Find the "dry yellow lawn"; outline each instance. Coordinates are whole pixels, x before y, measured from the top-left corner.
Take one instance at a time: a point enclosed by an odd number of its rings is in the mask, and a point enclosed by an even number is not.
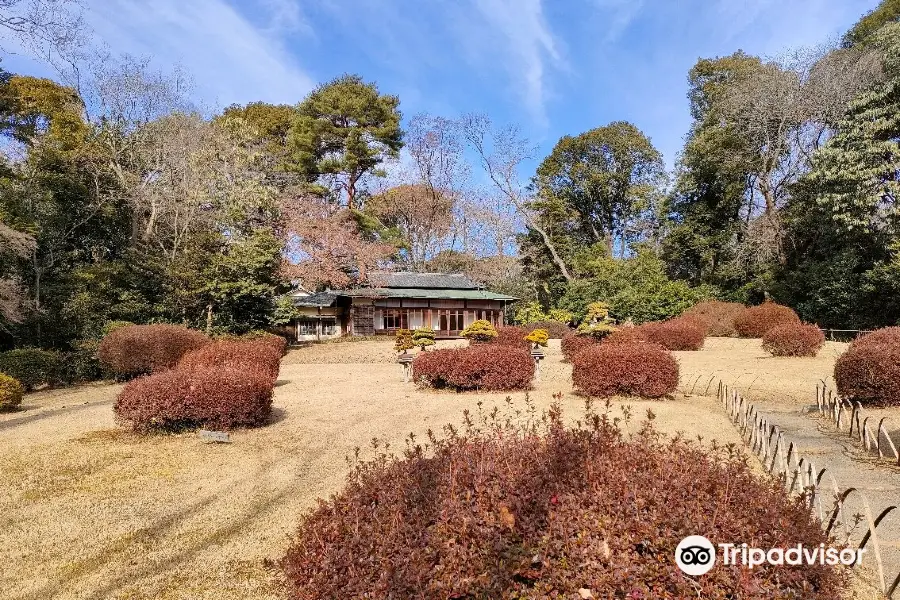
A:
[[[483,399],[487,408],[504,400],[506,394],[458,394],[421,391],[401,380],[400,366],[393,364],[389,341],[322,345],[294,351],[285,359],[275,397],[275,422],[263,428],[234,432],[231,445],[206,445],[192,434],[140,437],[115,428],[111,406],[119,385],[97,385],[28,396],[24,411],[0,416],[0,588],[7,599],[86,598],[161,598],[258,599],[279,597],[272,572],[266,570],[264,559],[277,560],[283,553],[300,515],[321,498],[341,488],[347,469],[344,457],[376,436],[401,447],[406,434],[461,421],[461,412]],[[808,384],[828,375],[830,358],[762,360],[753,342],[712,340],[704,352],[679,353],[687,386],[695,373],[728,379],[745,370],[755,374],[753,390],[802,395]],[[738,435],[713,400],[681,393],[672,401],[627,401],[635,415],[631,428],[636,429],[647,408],[654,409],[660,430],[737,443]],[[583,400],[571,394],[570,367],[561,362],[557,342],[552,342],[541,381],[529,395],[539,408],[550,406],[554,392],[561,392],[564,411],[571,420],[582,415]],[[517,406],[523,406],[524,393],[511,394]],[[781,389],[770,375],[777,372],[784,381]]]

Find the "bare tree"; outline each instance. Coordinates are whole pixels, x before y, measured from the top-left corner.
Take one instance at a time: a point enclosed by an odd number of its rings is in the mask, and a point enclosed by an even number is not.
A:
[[[26,293],[18,280],[12,277],[12,273],[0,273],[0,318],[8,322],[14,323],[20,321],[22,317],[22,308],[26,297]],[[34,240],[31,236],[13,229],[0,221],[0,255],[6,254],[6,258],[27,258],[34,250],[36,245]]]
[[[86,43],[87,32],[80,0],[0,0],[0,26],[8,31],[15,40],[26,50],[41,58],[59,70],[63,64],[71,64],[77,51]],[[8,44],[0,44],[0,48],[7,52],[13,51]]]
[[[561,256],[556,249],[548,232],[539,222],[529,207],[529,197],[526,186],[520,181],[518,171],[523,162],[532,156],[534,149],[519,133],[515,127],[496,129],[486,115],[467,115],[462,119],[461,124],[464,137],[479,158],[481,165],[502,198],[523,219],[527,226],[538,233],[564,278],[570,281],[574,279]]]

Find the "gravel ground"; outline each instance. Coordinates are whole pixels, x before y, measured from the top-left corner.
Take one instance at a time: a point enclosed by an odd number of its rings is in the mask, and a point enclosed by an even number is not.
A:
[[[23,411],[0,417],[0,549],[0,597],[14,599],[78,598],[83,599],[273,599],[279,597],[267,560],[277,560],[283,553],[301,514],[341,487],[347,470],[345,457],[377,436],[400,448],[406,435],[461,422],[462,411],[484,401],[486,410],[498,403],[505,411],[505,394],[461,394],[423,391],[402,382],[400,367],[393,363],[391,341],[318,345],[293,351],[285,358],[276,392],[274,422],[263,428],[234,432],[232,444],[207,445],[191,434],[139,437],[114,427],[111,405],[120,385],[96,385],[29,395]],[[654,410],[658,429],[730,443],[740,439],[713,399],[681,393],[669,401],[615,401],[612,409],[617,415],[626,403],[635,416],[628,428],[637,429],[647,408]],[[570,367],[560,361],[559,341],[551,341],[541,381],[528,396],[540,410],[550,405],[556,392],[568,419],[581,417],[584,400],[572,394]],[[757,357],[747,341],[729,340],[724,348],[714,339],[703,352],[678,354],[686,375],[696,372],[726,373]],[[825,377],[827,361],[816,359],[817,374],[798,369],[804,378]],[[524,407],[525,393],[510,394],[516,407]],[[784,377],[792,376],[785,360]]]

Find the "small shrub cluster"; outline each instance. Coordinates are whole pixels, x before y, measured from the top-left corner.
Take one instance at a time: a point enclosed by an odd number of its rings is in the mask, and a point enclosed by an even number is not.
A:
[[[407,350],[415,348],[416,346],[413,339],[413,331],[406,329],[397,329],[395,333],[395,339],[394,348],[396,352],[404,352]]]
[[[569,327],[567,323],[549,320],[530,323],[524,326],[526,330],[531,331],[538,329],[542,329],[547,331],[550,339],[561,339],[573,332],[572,328]]]
[[[762,348],[774,356],[797,356],[812,357],[816,355],[824,343],[825,339],[824,334],[817,326],[809,324],[798,324],[790,323],[773,327],[766,332],[762,339]]]
[[[570,334],[561,340],[561,349],[565,362],[573,362],[574,357],[584,349],[597,344],[600,340],[589,335]]]
[[[695,351],[702,348],[706,335],[703,323],[690,317],[678,317],[667,321],[646,323],[638,328],[646,339],[651,342],[673,351]]]
[[[888,327],[862,336],[851,343],[847,351],[838,358],[835,364],[834,376],[838,392],[842,397],[865,404],[876,406],[900,406],[900,327]]]
[[[463,329],[460,335],[472,342],[479,342],[481,343],[493,341],[497,336],[498,332],[490,322],[486,320],[476,320],[467,327]]]
[[[119,377],[126,378],[172,369],[185,354],[210,343],[209,338],[202,333],[181,326],[160,324],[154,325],[134,325],[117,328],[104,337],[98,348],[97,354],[104,366]]]
[[[581,598],[803,598],[809,600],[840,600],[846,592],[846,582],[838,568],[821,565],[774,566],[765,564],[752,569],[717,567],[701,577],[684,576],[672,558],[681,539],[699,532],[713,540],[750,540],[760,548],[804,546],[811,549],[829,541],[805,504],[807,497],[790,497],[781,485],[757,475],[744,457],[722,448],[708,448],[679,439],[664,440],[647,425],[633,438],[624,437],[606,414],[587,413],[580,428],[566,429],[556,405],[543,419],[529,425],[506,422],[504,415],[467,418],[463,428],[449,430],[445,439],[430,434],[426,447],[411,442],[402,456],[389,456],[380,450],[371,461],[355,463],[343,490],[304,515],[281,565],[290,600],[333,598],[352,600],[501,598],[541,600]]]
[[[735,327],[735,318],[746,310],[745,306],[739,303],[708,300],[696,304],[684,312],[683,315],[697,318],[704,322],[707,330],[707,335],[713,337],[737,337],[737,331]]]
[[[496,330],[497,335],[490,342],[496,345],[527,349],[530,347],[528,342],[524,339],[530,334],[527,328],[519,326],[503,326]]]
[[[268,377],[273,384],[277,379],[280,368],[281,353],[277,347],[267,340],[259,339],[254,339],[242,341],[232,340],[217,340],[190,352],[184,355],[177,364],[178,370],[192,371],[210,368],[235,369],[250,367]]]
[[[659,398],[674,392],[678,384],[679,372],[678,364],[672,355],[662,347],[651,343],[623,344],[605,344],[601,343],[585,349],[576,355],[573,361],[573,383],[580,393],[593,397],[609,397],[619,395]]]
[[[265,424],[271,412],[273,386],[270,373],[245,365],[238,368],[221,366],[189,369],[175,369],[139,378],[129,382],[116,399],[114,410],[118,422],[142,433],[157,430],[175,431],[199,427],[219,430]]]
[[[550,338],[549,339],[549,334],[546,330],[542,329],[533,329],[524,339],[531,344],[546,347]]]
[[[435,388],[448,388],[457,390],[508,391],[530,389],[534,371],[534,363],[528,351],[500,345],[491,344],[455,349],[438,350],[420,354],[412,361],[413,380],[418,384]]]
[[[587,305],[587,313],[582,323],[578,326],[577,331],[583,335],[590,335],[596,338],[601,339],[616,330],[615,325],[615,320],[610,317],[609,305],[604,302],[593,302]]]
[[[61,357],[58,352],[31,348],[19,348],[0,353],[0,371],[17,380],[28,392],[44,385],[53,385],[59,383],[61,378]]]
[[[760,305],[747,308],[734,318],[734,327],[741,338],[762,338],[768,330],[776,326],[786,324],[800,324],[801,322],[796,312],[792,308],[768,301]]]
[[[12,410],[21,404],[25,391],[24,387],[17,379],[0,372],[0,412]]]

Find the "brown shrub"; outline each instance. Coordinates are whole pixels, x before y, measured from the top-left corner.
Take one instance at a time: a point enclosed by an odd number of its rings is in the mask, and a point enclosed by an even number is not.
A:
[[[871,340],[867,343],[851,345],[848,350],[837,359],[834,370],[834,376],[838,392],[844,398],[866,404],[878,406],[900,406],[900,346]]]
[[[118,395],[114,407],[117,422],[139,432],[154,430],[176,431],[189,428],[200,427],[219,430],[237,427],[261,425],[267,421],[271,412],[273,386],[269,374],[250,365],[245,365],[239,368],[226,367],[200,368],[189,370],[175,369],[135,379],[128,383]]]
[[[601,340],[590,335],[570,334],[561,339],[561,350],[564,357],[564,361],[568,362],[572,362],[575,356],[583,350],[588,347],[598,344]]]
[[[648,341],[645,330],[640,327],[622,327],[602,339],[601,343],[606,344],[626,344],[643,343]]]
[[[488,344],[457,349],[443,350],[419,354],[413,362],[413,379],[419,384],[437,388],[447,387],[461,391],[468,390],[501,391],[523,390],[530,389],[534,371],[534,363],[529,351],[500,345]]]
[[[511,598],[538,600],[579,598],[579,588],[591,589],[593,598],[803,598],[809,600],[839,600],[846,584],[838,568],[821,565],[783,566],[762,565],[753,569],[717,567],[701,577],[684,577],[672,557],[682,538],[701,532],[713,541],[750,540],[758,547],[792,547],[799,543],[811,549],[829,541],[801,497],[790,497],[779,484],[756,474],[744,458],[722,448],[712,449],[681,440],[665,441],[646,428],[635,438],[625,439],[603,415],[585,414],[586,428],[565,429],[558,407],[553,406],[546,420],[530,427],[510,425],[486,416],[443,440],[430,435],[428,450],[413,444],[402,458],[380,454],[369,462],[355,464],[344,489],[305,515],[282,563],[290,600],[341,598],[349,600]]]
[[[212,367],[223,368],[242,368],[246,366],[250,366],[266,374],[274,384],[277,379],[280,368],[281,351],[277,345],[266,339],[257,338],[248,340],[218,340],[198,349],[187,353],[178,363],[178,370],[188,370],[203,369]]]
[[[524,326],[525,330],[529,333],[537,329],[543,329],[548,332],[550,339],[562,339],[573,331],[571,327],[568,326],[568,324],[557,321],[541,321],[539,322],[533,322]]]
[[[17,379],[0,372],[0,412],[16,409],[21,404],[25,391],[24,387]]]
[[[740,337],[749,338],[761,338],[770,329],[778,325],[789,324],[797,324],[801,322],[796,312],[792,308],[768,301],[760,305],[747,308],[735,317],[734,325]]]
[[[643,335],[648,341],[659,345],[669,350],[676,351],[695,351],[702,348],[705,338],[705,325],[700,321],[691,317],[679,317],[666,321],[645,323],[639,327]]]
[[[900,347],[900,327],[885,327],[871,332],[861,336],[852,341],[850,347],[855,348],[866,346],[879,345],[886,345]]]
[[[496,329],[497,335],[488,343],[496,345],[516,347],[524,349],[530,349],[530,344],[524,339],[531,331],[521,326],[504,326]]]
[[[825,341],[824,334],[817,326],[809,324],[795,324],[791,323],[777,326],[770,329],[764,334],[762,341],[762,348],[774,356],[800,356],[813,357],[818,353]]]
[[[158,325],[130,325],[113,330],[103,338],[98,348],[97,355],[101,362],[106,368],[120,377],[130,377],[172,369],[185,354],[210,343],[209,338],[200,332],[176,325],[156,324]]]
[[[619,395],[630,395],[651,398],[658,398],[674,392],[678,384],[679,372],[678,364],[672,355],[662,347],[652,343],[639,343],[637,344],[600,344],[586,349],[579,353],[573,361],[573,382],[577,390],[583,394],[596,397],[607,397]]]
[[[699,319],[705,323],[708,337],[733,337],[738,335],[734,322],[736,317],[747,309],[744,305],[739,303],[710,300],[698,303],[684,312],[682,316],[691,316]]]

